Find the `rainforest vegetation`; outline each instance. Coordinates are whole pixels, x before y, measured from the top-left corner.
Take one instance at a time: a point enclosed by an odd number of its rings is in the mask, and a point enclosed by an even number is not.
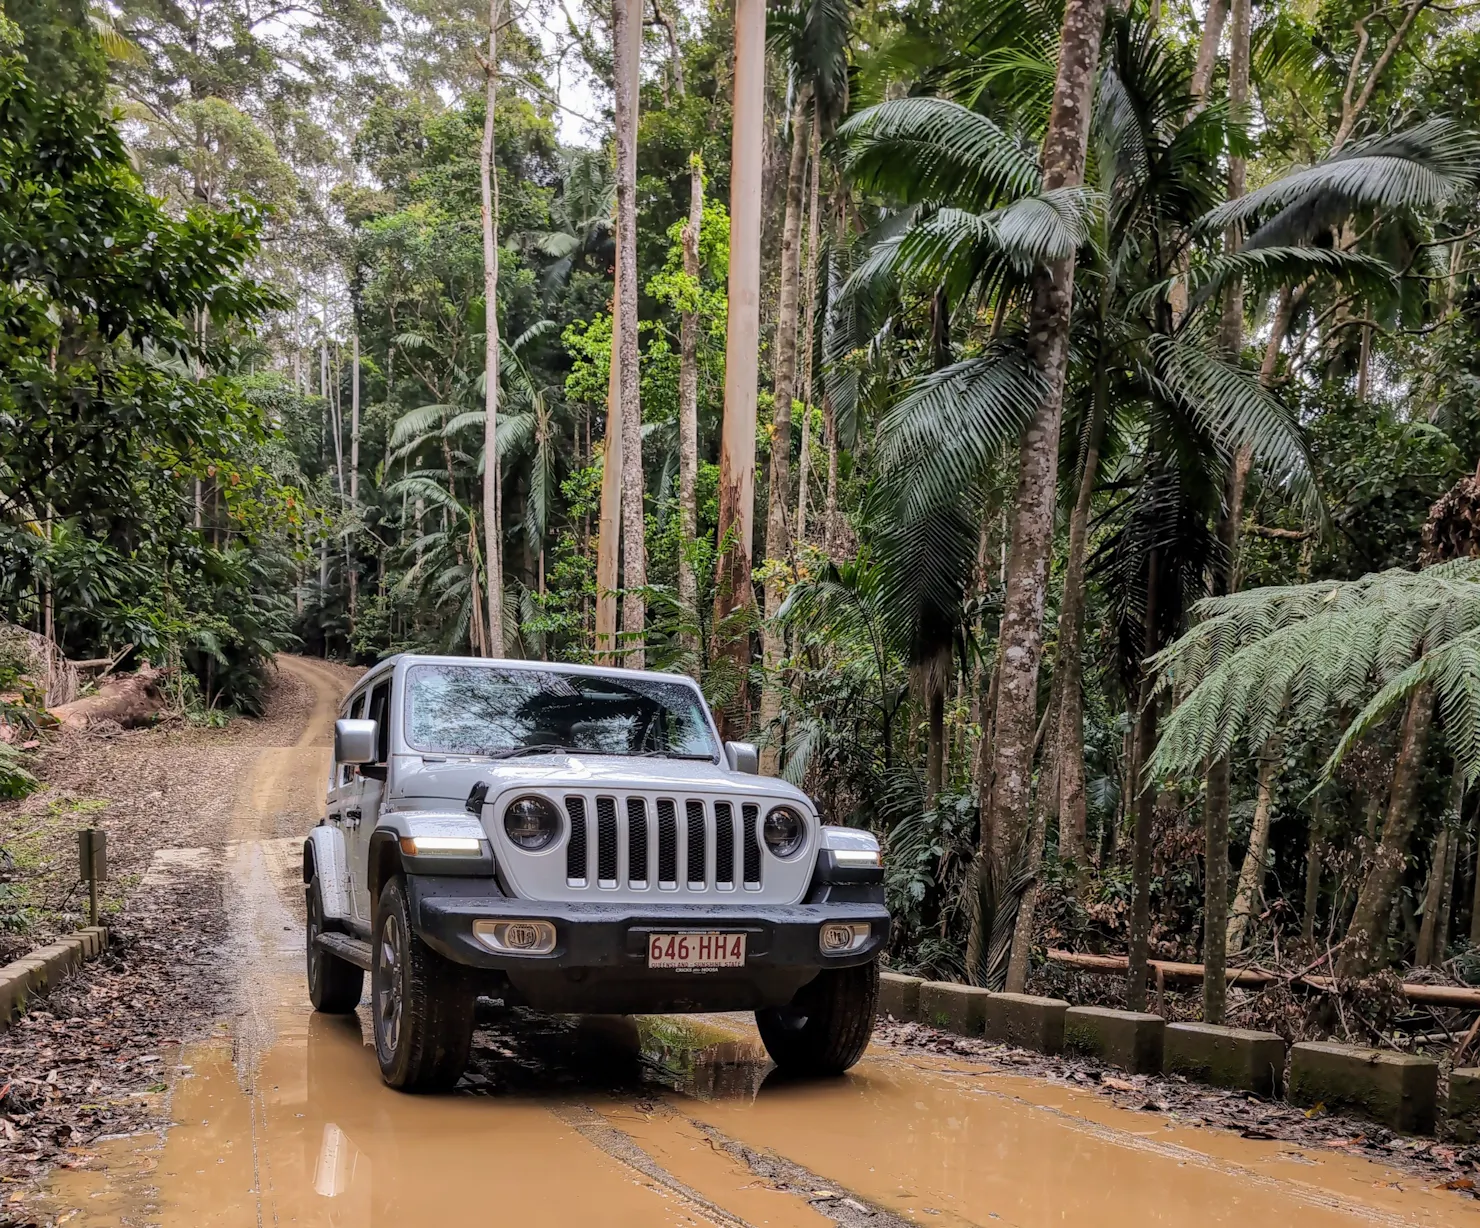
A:
[[[760,744],[763,769],[803,784],[829,819],[873,828],[885,842],[896,968],[1020,991],[1059,948],[1129,957],[1124,999],[1145,1002],[1150,958],[1206,963],[1205,1018],[1224,1017],[1223,966],[1322,962],[1349,984],[1410,964],[1480,980],[1480,8],[1420,0],[781,0],[4,0],[0,53],[0,617],[79,660],[149,659],[195,718],[257,711],[275,651],[368,663],[403,650],[621,664],[693,674],[731,736]],[[7,713],[25,708],[23,668],[0,661]],[[0,763],[20,781],[28,752],[5,746]]]

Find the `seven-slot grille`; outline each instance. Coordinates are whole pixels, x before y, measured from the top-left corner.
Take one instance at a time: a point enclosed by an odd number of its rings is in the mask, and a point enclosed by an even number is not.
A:
[[[563,798],[571,830],[566,849],[566,882],[569,887],[629,888],[644,889],[655,884],[662,891],[729,891],[762,889],[758,805],[697,797],[652,799],[598,794],[592,803],[578,794]]]

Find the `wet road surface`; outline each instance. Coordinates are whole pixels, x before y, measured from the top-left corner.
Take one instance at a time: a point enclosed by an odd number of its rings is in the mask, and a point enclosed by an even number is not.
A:
[[[237,929],[242,998],[211,1039],[177,1053],[167,1135],[113,1140],[98,1147],[98,1165],[58,1173],[49,1192],[51,1213],[73,1226],[154,1224],[185,1227],[499,1224],[528,1228],[703,1226],[821,1228],[831,1225],[1095,1225],[1233,1225],[1312,1228],[1343,1224],[1480,1226],[1480,1210],[1458,1195],[1360,1159],[1175,1124],[1162,1115],[1119,1110],[1092,1094],[966,1064],[877,1049],[843,1080],[797,1083],[778,1079],[745,1018],[551,1018],[494,1010],[481,1018],[469,1094],[424,1098],[401,1095],[380,1084],[366,1019],[313,1016],[303,986],[300,833],[314,820],[325,777],[338,679],[307,660],[287,663],[320,697],[298,746],[263,750],[232,814],[227,901]]]

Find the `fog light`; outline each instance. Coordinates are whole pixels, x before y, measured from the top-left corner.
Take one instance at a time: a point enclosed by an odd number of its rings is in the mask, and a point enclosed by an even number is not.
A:
[[[871,928],[868,923],[829,923],[821,927],[819,940],[820,948],[824,953],[836,955],[859,949],[866,944],[870,936]]]
[[[505,954],[530,955],[544,955],[554,951],[557,939],[556,927],[548,921],[530,920],[498,921],[479,920],[474,922],[473,931],[478,940],[493,951]]]

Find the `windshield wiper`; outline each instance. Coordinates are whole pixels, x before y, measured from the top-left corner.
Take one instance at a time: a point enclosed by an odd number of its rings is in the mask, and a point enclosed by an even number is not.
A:
[[[629,752],[623,757],[658,757],[681,760],[704,761],[712,763],[717,759],[714,753],[690,753],[667,750],[646,750],[644,751]]]
[[[563,752],[582,753],[580,748],[558,743],[542,743],[526,745],[489,753],[488,757],[492,759],[505,759],[534,754],[550,754]]]

